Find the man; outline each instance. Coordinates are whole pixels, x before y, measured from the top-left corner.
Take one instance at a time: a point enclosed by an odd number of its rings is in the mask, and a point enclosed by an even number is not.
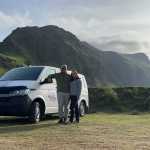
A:
[[[71,76],[67,74],[67,65],[62,65],[61,68],[61,72],[59,73],[54,74],[49,77],[54,78],[55,78],[57,83],[57,91],[58,103],[59,113],[59,117],[60,119],[58,123],[67,123],[68,121],[68,108],[70,92],[70,80]]]

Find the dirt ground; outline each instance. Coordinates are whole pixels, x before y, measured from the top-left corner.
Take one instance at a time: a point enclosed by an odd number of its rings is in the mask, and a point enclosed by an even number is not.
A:
[[[55,117],[47,119],[43,121],[38,124],[29,124],[26,119],[18,118],[8,118],[0,117],[0,150],[150,150],[150,114],[129,115],[127,114],[112,114],[100,113],[98,114],[90,114],[83,118],[81,118],[81,122],[79,124],[75,124],[61,125],[57,124],[57,118]]]

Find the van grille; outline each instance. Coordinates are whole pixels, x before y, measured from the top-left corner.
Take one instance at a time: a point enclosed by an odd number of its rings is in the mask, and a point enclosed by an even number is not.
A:
[[[0,97],[4,96],[5,97],[11,93],[12,92],[16,90],[28,89],[26,88],[28,87],[20,86],[15,86],[11,87],[0,87]]]

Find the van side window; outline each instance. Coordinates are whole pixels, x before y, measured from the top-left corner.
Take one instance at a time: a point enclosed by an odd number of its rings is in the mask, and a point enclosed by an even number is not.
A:
[[[55,74],[56,73],[55,69],[47,69],[47,71],[48,75]]]
[[[42,78],[45,79],[50,75],[53,74],[55,74],[55,70],[53,69],[48,69],[50,68],[46,69],[43,73]]]
[[[48,76],[47,77],[52,74],[55,74],[56,72],[56,70],[54,69],[48,69]],[[56,79],[54,78],[53,77],[52,82],[56,84]]]

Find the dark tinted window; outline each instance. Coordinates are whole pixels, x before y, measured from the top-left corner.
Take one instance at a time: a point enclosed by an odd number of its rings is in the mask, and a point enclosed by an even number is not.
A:
[[[43,68],[44,67],[25,67],[23,68],[19,68],[11,70],[5,74],[1,77],[1,80],[37,80],[37,79],[39,76]]]
[[[54,74],[57,72],[53,69],[49,68],[45,70],[42,75],[42,79],[46,79],[49,75]]]

